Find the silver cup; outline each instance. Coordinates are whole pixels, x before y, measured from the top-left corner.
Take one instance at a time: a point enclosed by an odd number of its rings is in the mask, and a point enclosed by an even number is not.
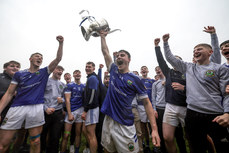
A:
[[[88,11],[87,10],[83,10],[78,14],[84,14],[82,13],[87,12],[87,15],[86,16],[82,16],[82,20],[80,24],[82,34],[86,41],[88,41],[89,40],[91,36],[96,37],[100,36],[99,33],[99,31],[104,30],[104,31],[108,31],[108,34],[119,30],[120,31],[122,30],[118,29],[112,30],[109,28],[109,26],[108,22],[104,19],[97,20],[92,16],[90,16]],[[89,22],[86,22],[87,21]]]

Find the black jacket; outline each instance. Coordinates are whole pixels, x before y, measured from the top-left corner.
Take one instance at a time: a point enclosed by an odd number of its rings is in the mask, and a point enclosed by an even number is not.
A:
[[[173,89],[171,85],[172,85],[172,82],[177,82],[185,86],[186,86],[186,82],[185,75],[179,72],[180,71],[175,71],[174,69],[170,69],[167,64],[165,60],[164,59],[159,46],[154,48],[156,53],[157,59],[159,66],[161,69],[166,78],[166,88],[165,99],[167,103],[170,103],[179,106],[187,106],[186,101],[186,90],[182,91],[176,90]]]
[[[89,109],[93,109],[99,106],[99,81],[97,76],[96,73],[92,72],[94,73],[92,73],[87,76],[87,80],[86,85],[84,91],[84,100],[83,102],[84,110],[86,113]],[[92,79],[89,77],[96,77],[97,85],[97,90],[91,89],[89,87],[89,79]]]

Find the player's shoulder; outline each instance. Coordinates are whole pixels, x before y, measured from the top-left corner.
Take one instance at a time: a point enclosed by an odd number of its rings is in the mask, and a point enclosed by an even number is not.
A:
[[[98,79],[97,75],[92,75],[88,78],[88,82],[91,82],[98,81]]]
[[[81,83],[80,85],[81,87],[85,87],[85,83]]]
[[[75,83],[73,82],[71,82],[67,84],[67,87],[71,87],[75,85]]]
[[[129,72],[128,75],[129,78],[131,78],[136,81],[141,81],[142,78],[141,77],[137,75],[132,72]]]

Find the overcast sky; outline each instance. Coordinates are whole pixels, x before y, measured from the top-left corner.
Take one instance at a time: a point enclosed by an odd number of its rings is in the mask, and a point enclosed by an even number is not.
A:
[[[38,0],[0,0],[0,49],[1,53],[0,60],[0,72],[4,71],[2,67],[4,63],[13,60],[20,61],[22,68],[20,69],[25,69],[29,67],[29,58],[32,53],[39,52],[43,54],[44,58],[42,67],[46,66],[55,58],[58,45],[55,36],[60,35],[64,36],[64,51],[62,60],[60,64],[65,68],[65,72],[72,72],[77,69],[81,70],[82,74],[82,82],[86,81],[85,64],[88,61],[93,61],[96,65],[96,72],[100,63],[105,64],[101,51],[100,38],[91,37],[89,41],[85,41],[82,35],[79,25],[82,20],[79,14],[80,10],[88,10],[91,16],[94,16],[97,20],[103,18],[107,20],[111,29],[121,29],[121,32],[115,32],[107,36],[107,42],[110,52],[117,51],[121,49],[125,49],[131,53],[132,57],[130,65],[130,69],[139,71],[141,66],[146,65],[150,69],[149,77],[155,77],[154,67],[158,65],[156,60],[153,41],[157,37],[161,38],[163,34],[170,33],[170,38],[169,43],[173,53],[180,56],[186,61],[191,61],[193,48],[197,43],[210,43],[210,35],[203,32],[204,26],[215,26],[218,36],[220,42],[229,39],[229,0],[131,0]],[[223,58],[222,62],[226,62]]]

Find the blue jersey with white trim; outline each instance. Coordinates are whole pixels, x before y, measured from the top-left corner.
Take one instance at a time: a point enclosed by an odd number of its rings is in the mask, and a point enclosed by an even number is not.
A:
[[[16,72],[11,82],[13,84],[17,84],[17,93],[12,105],[10,106],[13,107],[17,106],[28,105],[39,104],[44,103],[44,94],[47,82],[49,77],[48,68],[49,67],[44,67],[46,68],[39,69],[37,72],[31,73],[28,69]]]
[[[148,97],[146,88],[142,82],[139,77],[132,73],[125,73],[123,74],[118,72],[118,68],[113,62],[110,68],[110,79],[109,86],[106,97],[103,103],[101,110],[101,112],[109,116],[114,120],[121,124],[129,126],[134,124],[134,117],[132,113],[132,107],[131,105],[134,97],[138,94],[138,99],[143,99]]]
[[[152,91],[152,84],[156,81],[154,79],[150,79],[146,78],[147,79],[142,78],[141,79],[143,82],[147,90],[147,93],[149,98],[152,104],[152,97],[151,99]]]
[[[64,93],[67,94],[65,93],[70,93],[71,95],[70,101],[71,107],[71,112],[72,112],[76,110],[82,106],[83,102],[83,94],[85,86],[86,85],[81,84],[77,84],[74,82],[70,82],[72,83],[67,84],[67,88],[66,88]]]

